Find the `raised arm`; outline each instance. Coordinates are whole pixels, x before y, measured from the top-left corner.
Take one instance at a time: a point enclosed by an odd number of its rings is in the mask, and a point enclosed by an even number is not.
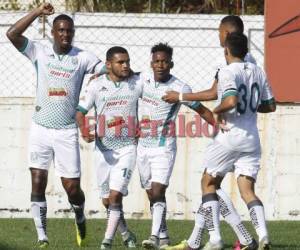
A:
[[[8,38],[17,49],[20,50],[24,46],[26,39],[23,35],[22,35],[25,31],[35,19],[39,16],[43,14],[46,15],[50,15],[54,13],[54,9],[52,5],[49,3],[44,3],[39,7],[35,9],[19,20],[9,28],[6,34]]]

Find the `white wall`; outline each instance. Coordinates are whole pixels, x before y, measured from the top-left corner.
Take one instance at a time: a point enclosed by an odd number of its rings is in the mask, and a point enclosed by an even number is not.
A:
[[[106,48],[119,43],[130,49],[133,68],[137,70],[148,68],[150,47],[155,43],[161,41],[168,41],[175,49],[174,59],[175,63],[174,74],[191,83],[195,89],[203,89],[210,85],[216,67],[224,60],[217,39],[217,28],[221,16],[193,15],[142,15],[104,14],[99,15],[83,14],[75,16],[77,27],[75,44],[93,51],[103,59]],[[4,35],[8,25],[24,14],[11,15],[2,13],[0,20],[0,53],[0,97],[0,132],[2,140],[0,142],[0,217],[29,217],[30,200],[30,177],[26,162],[27,138],[33,106],[34,87],[35,77],[32,65],[9,44]],[[267,219],[300,219],[300,188],[297,182],[300,176],[300,169],[297,165],[300,161],[300,134],[298,130],[300,107],[296,105],[278,106],[276,113],[259,116],[259,125],[263,150],[262,165],[257,184],[257,191],[265,205]],[[202,152],[210,139],[202,138],[179,138],[178,143],[178,153],[174,171],[167,194],[168,206],[168,217],[178,219],[193,219],[193,211],[201,197],[200,186]],[[81,141],[83,174],[82,183],[86,196],[86,211],[88,216],[94,218],[105,217],[104,211],[100,204],[95,183],[92,146]],[[129,188],[130,195],[124,200],[124,208],[127,218],[149,218],[148,202],[144,193],[141,189],[136,170]],[[72,215],[60,182],[51,169],[47,191],[49,217],[67,217]],[[251,34],[251,49],[259,64],[263,65],[263,16],[245,17],[246,32]],[[223,185],[233,199],[243,218],[248,219],[247,208],[240,199],[237,191],[234,177],[229,175]],[[28,37],[40,39],[39,24],[35,23],[28,33]],[[193,113],[183,110],[184,114],[192,120]],[[92,28],[97,24],[99,28]]]
[[[275,114],[259,115],[259,127],[263,152],[261,169],[257,184],[257,192],[263,201],[265,205],[267,219],[300,219],[300,189],[297,183],[300,176],[299,164],[300,156],[300,133],[298,129],[300,106],[279,106]],[[30,176],[26,164],[26,157],[28,129],[30,125],[30,119],[33,109],[33,98],[0,98],[1,133],[0,152],[1,157],[0,162],[0,217],[27,217],[30,205]],[[201,167],[202,153],[209,139],[204,137],[196,138],[178,138],[178,153],[174,171],[167,194],[168,206],[168,217],[178,219],[193,219],[192,212],[196,207],[201,197],[200,188]],[[86,210],[88,215],[94,218],[105,217],[104,210],[100,207],[93,168],[93,146],[81,141],[80,145],[82,154],[83,175],[82,180],[83,188],[86,194]],[[134,218],[148,218],[149,212],[147,199],[140,186],[136,170],[129,188],[130,195],[124,200],[124,209],[127,217]],[[51,169],[47,191],[47,199],[49,203],[49,217],[66,217],[71,215],[65,210],[69,208],[66,197],[62,189],[60,182]],[[248,219],[247,209],[239,197],[235,182],[235,178],[229,175],[225,180],[224,187],[232,197],[235,204],[244,219]],[[183,110],[187,120],[192,120],[194,113]]]

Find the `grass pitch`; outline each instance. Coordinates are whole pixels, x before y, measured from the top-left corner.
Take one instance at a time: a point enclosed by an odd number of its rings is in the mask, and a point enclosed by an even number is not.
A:
[[[68,250],[85,250],[100,249],[100,243],[103,237],[106,224],[106,220],[95,220],[97,219],[88,220],[88,229],[88,246],[80,248],[76,246],[75,239],[75,232],[74,221],[70,219],[48,219],[48,233],[50,245],[47,249]],[[29,219],[0,219],[0,250],[27,250],[38,249],[35,247],[36,239],[36,234],[33,221]],[[300,250],[300,221],[277,221],[268,223],[268,227],[272,244],[272,250],[276,249],[281,250]],[[172,243],[175,244],[188,237],[193,227],[194,221],[179,221],[168,221],[168,225]],[[141,249],[141,242],[149,237],[151,224],[150,220],[128,220],[128,224],[131,230],[137,234],[139,249]],[[234,234],[229,226],[222,222],[221,226],[222,234],[225,243],[226,249],[232,249],[232,246],[236,239]],[[121,236],[118,233],[114,242],[113,249],[126,249],[122,244]],[[246,225],[253,235],[255,235],[250,223],[246,222]],[[202,242],[207,242],[207,234]]]

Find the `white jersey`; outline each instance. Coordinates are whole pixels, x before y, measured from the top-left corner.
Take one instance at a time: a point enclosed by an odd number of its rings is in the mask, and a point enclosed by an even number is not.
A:
[[[219,132],[216,138],[223,145],[233,151],[250,152],[257,150],[260,146],[259,136],[257,126],[257,109],[259,105],[265,102],[269,103],[274,101],[272,93],[265,74],[263,70],[254,64],[241,62],[242,63],[232,63],[219,71],[218,94],[218,103],[228,96],[234,95],[238,96],[238,102],[237,107],[224,114],[227,125],[230,130],[227,132]]]
[[[167,91],[173,90],[182,93],[191,93],[192,91],[189,85],[182,82],[174,76],[173,76],[165,83],[155,81],[153,73],[143,73],[141,76],[141,80],[144,84],[142,99],[139,104],[138,114],[141,133],[138,143],[145,147],[159,147],[176,145],[176,138],[174,134],[176,117],[180,108],[181,102],[170,104],[162,100],[162,96],[164,96]],[[200,102],[185,102],[184,104],[194,109],[198,108],[201,105]]]
[[[58,129],[67,128],[76,128],[75,115],[83,80],[85,74],[88,73],[100,72],[104,65],[96,56],[91,53],[87,52],[73,46],[68,54],[63,55],[59,55],[55,53],[52,46],[44,45],[40,43],[31,41],[27,39],[23,47],[20,51],[31,60],[35,67],[37,72],[37,78],[36,101],[35,111],[33,117],[34,122],[45,127]]]
[[[257,65],[257,63],[254,57],[248,52],[244,58],[244,62],[249,62],[254,64]],[[221,67],[218,67],[215,77],[215,79],[219,80],[218,79],[218,74],[221,68],[223,68],[223,66],[219,66]]]
[[[127,80],[126,81],[116,82],[109,80],[107,75],[103,75],[91,81],[88,85],[82,96],[80,98],[79,104],[77,109],[85,114],[95,105],[97,116],[97,132],[98,136],[96,142],[97,147],[102,151],[109,150],[115,150],[128,145],[136,144],[137,109],[138,100],[141,96],[143,87],[141,82],[139,80],[139,76],[134,75]]]

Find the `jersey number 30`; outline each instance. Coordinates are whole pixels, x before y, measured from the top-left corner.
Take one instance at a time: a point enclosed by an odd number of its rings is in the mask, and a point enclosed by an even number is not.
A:
[[[244,114],[246,111],[248,106],[253,113],[257,112],[256,111],[258,106],[260,94],[260,91],[258,83],[253,83],[251,87],[251,91],[249,100],[247,98],[248,94],[248,90],[246,85],[245,84],[241,84],[238,89],[239,94],[241,95],[241,99],[237,104],[237,110],[240,114]],[[255,98],[256,96],[257,98],[257,99]]]

